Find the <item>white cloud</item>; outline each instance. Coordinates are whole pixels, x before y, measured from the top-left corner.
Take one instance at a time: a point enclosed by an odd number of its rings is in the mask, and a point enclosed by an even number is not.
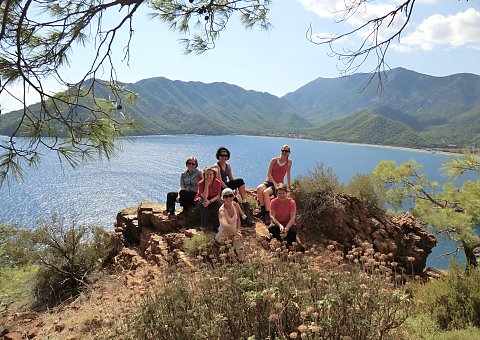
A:
[[[480,11],[471,8],[467,10],[453,15],[445,16],[437,14],[429,17],[422,22],[414,31],[401,38],[400,44],[391,47],[401,52],[407,52],[417,48],[426,51],[430,51],[436,46],[441,46],[455,47],[466,46],[476,48],[480,48]]]

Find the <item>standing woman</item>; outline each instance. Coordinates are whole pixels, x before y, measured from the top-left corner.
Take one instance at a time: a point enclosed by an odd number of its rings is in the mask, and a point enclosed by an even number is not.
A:
[[[291,150],[289,145],[282,145],[280,157],[271,158],[265,181],[260,184],[257,188],[257,197],[261,210],[255,217],[264,217],[264,223],[268,225],[270,222],[270,196],[275,194],[275,186],[283,182],[286,174],[287,180],[287,189],[291,187],[291,178],[290,174],[292,162],[289,158]]]
[[[206,228],[210,226],[209,216],[209,210],[214,210],[210,212],[215,216],[213,221],[211,221],[213,227],[218,228],[219,224],[218,217],[218,211],[221,205],[220,197],[222,188],[221,183],[216,177],[216,171],[211,167],[206,167],[203,171],[203,179],[198,182],[198,191],[194,201],[200,206],[201,222],[201,227]]]
[[[167,210],[169,217],[173,217],[175,214],[175,202],[180,203],[184,211],[188,211],[190,207],[194,206],[194,201],[196,194],[198,190],[198,183],[202,178],[202,174],[200,170],[198,170],[198,161],[196,157],[191,156],[186,159],[186,166],[187,168],[185,172],[181,173],[180,178],[180,188],[178,192],[169,192],[167,195]]]
[[[237,254],[240,261],[244,261],[244,251],[243,242],[241,241],[240,222],[240,218],[241,212],[239,204],[233,200],[234,196],[233,189],[227,188],[222,191],[222,196],[223,204],[220,208],[218,213],[220,226],[216,235],[215,238],[217,242],[222,243],[229,239],[233,240],[233,246]]]

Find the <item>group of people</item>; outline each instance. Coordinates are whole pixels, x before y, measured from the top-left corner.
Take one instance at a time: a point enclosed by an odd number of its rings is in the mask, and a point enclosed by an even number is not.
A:
[[[230,158],[230,151],[225,147],[219,147],[216,153],[217,164],[199,171],[197,158],[193,156],[188,157],[186,161],[186,169],[180,176],[180,188],[178,192],[168,192],[167,197],[167,212],[170,218],[175,215],[175,204],[179,203],[185,212],[195,206],[199,206],[202,228],[215,227],[218,231],[216,237],[217,241],[221,242],[231,238],[239,258],[243,257],[243,248],[241,240],[240,224],[244,224],[248,226],[255,224],[244,211],[250,211],[244,180],[240,178],[234,178],[231,165],[227,162]],[[282,233],[286,233],[286,241],[290,246],[296,239],[296,202],[288,196],[288,191],[291,186],[291,178],[290,173],[292,162],[289,158],[291,150],[288,145],[282,145],[280,156],[272,158],[269,164],[266,178],[257,188],[257,198],[260,209],[255,216],[262,219],[267,226],[272,237],[281,240]],[[240,195],[241,201],[238,202],[236,193]],[[287,180],[286,186],[284,182],[285,176]]]

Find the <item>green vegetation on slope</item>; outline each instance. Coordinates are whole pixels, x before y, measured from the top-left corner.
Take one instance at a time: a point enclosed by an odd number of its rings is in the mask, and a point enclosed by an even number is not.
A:
[[[397,146],[417,148],[434,146],[435,144],[430,141],[405,124],[385,117],[369,110],[366,110],[341,119],[328,123],[318,128],[309,130],[309,134],[320,139],[348,142],[357,143],[363,143],[385,145],[393,145]]]

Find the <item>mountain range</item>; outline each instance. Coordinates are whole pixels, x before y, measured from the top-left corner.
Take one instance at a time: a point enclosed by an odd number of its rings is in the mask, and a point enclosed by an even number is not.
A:
[[[317,78],[298,89],[281,97],[258,91],[248,91],[233,84],[173,81],[162,77],[146,79],[130,84],[121,84],[139,95],[134,105],[125,107],[125,111],[135,119],[141,128],[136,134],[207,134],[291,135],[317,139],[421,148],[451,148],[478,145],[480,141],[480,76],[472,74],[458,74],[442,77],[435,77],[396,67],[381,74],[381,85],[372,74],[360,73],[340,78]],[[17,111],[0,116],[0,134],[8,135],[21,113]]]

